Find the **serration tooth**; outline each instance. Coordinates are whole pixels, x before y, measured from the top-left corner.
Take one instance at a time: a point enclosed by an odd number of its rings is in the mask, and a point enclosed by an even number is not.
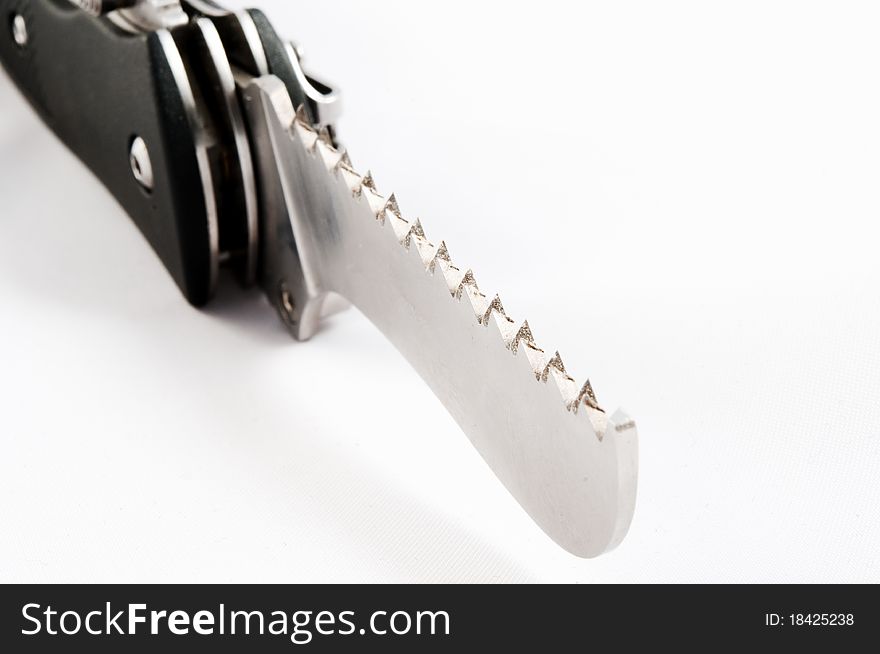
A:
[[[448,262],[441,259],[438,262],[448,284],[450,294],[457,299],[460,298],[466,286],[471,286],[478,287],[472,271],[469,269],[464,272],[456,266]]]
[[[411,236],[410,243],[415,246],[415,250],[417,251],[425,269],[431,270],[433,273],[433,265],[438,248],[425,238],[416,235]]]
[[[549,373],[551,369],[555,369],[563,373],[566,373],[566,371],[559,352],[557,351],[547,364],[545,368],[542,372],[541,379],[546,382]]]
[[[490,314],[494,312],[506,315],[499,295],[496,294],[492,301],[487,306],[480,320],[481,324],[485,324],[489,320]]]
[[[385,222],[391,225],[395,239],[402,245],[402,242],[409,229],[409,223],[404,219],[391,212],[385,211]]]
[[[376,184],[371,171],[368,170],[364,176],[361,182],[362,186],[373,190],[373,192],[377,190]]]
[[[509,346],[512,351],[516,353],[521,342],[530,343],[534,345],[534,338],[530,327],[528,321],[524,321],[520,327],[516,332],[513,338],[510,342]]]
[[[425,240],[418,237],[413,237],[410,232],[407,236],[403,244],[407,250],[410,258],[413,262],[423,270],[426,270],[427,264],[425,261],[425,256],[420,249],[432,245]]]
[[[447,284],[448,289],[451,295],[455,296],[465,275],[465,272],[449,262],[445,262],[441,260],[437,262],[440,270],[442,272]]]
[[[374,216],[381,221],[384,222],[384,209],[386,205],[386,198],[381,195],[372,187],[362,184],[361,197],[365,198]]]
[[[316,142],[315,148],[329,173],[337,169],[343,155],[339,152],[329,143],[324,142],[320,137]]]
[[[571,411],[576,411],[580,400],[580,396],[578,390],[576,382],[567,372],[558,350],[546,365],[541,375],[541,380],[546,383],[550,378],[554,381],[560,392],[565,402],[566,408]]]
[[[532,343],[527,342],[523,342],[517,356],[523,356],[528,361],[531,371],[537,380],[539,381],[545,366],[544,351]]]
[[[293,130],[298,138],[302,141],[304,148],[310,153],[314,152],[315,145],[318,140],[317,132],[307,124],[303,123],[298,119],[293,122]]]
[[[452,302],[457,305],[455,309],[460,315],[462,319],[461,327],[465,328],[470,325],[474,325],[478,324],[476,311],[474,309],[474,301],[478,301],[476,297],[472,298],[471,293],[479,295],[479,291],[475,286],[469,285],[465,285],[461,292],[457,296],[453,295]]]
[[[356,172],[346,166],[340,165],[337,170],[343,180],[351,193],[355,196],[359,196],[362,186],[362,177]]]
[[[504,314],[493,311],[488,314],[488,329],[493,330],[502,340],[506,348],[511,349],[511,343],[517,332],[515,321]]]
[[[390,221],[393,227],[394,234],[399,243],[403,243],[409,231],[410,226],[408,221],[403,218],[395,195],[393,192],[387,200],[383,208],[380,212],[382,220],[386,222]]]
[[[425,233],[423,228],[419,219],[417,218],[410,226],[409,232],[407,233],[402,242],[406,248],[410,248],[413,237],[419,237],[425,240]]]
[[[334,147],[332,136],[330,134],[328,127],[325,126],[320,128],[318,132],[318,136],[320,141],[329,146]]]
[[[435,259],[439,261],[451,262],[451,258],[445,241],[441,241],[441,242],[436,252]]]
[[[354,172],[354,168],[349,154],[347,150],[343,149],[341,152],[341,158],[337,164],[337,168],[346,168],[352,172]]]
[[[577,398],[578,405],[582,403],[595,410],[602,411],[598,403],[596,396],[589,379],[587,379],[580,391]]]
[[[388,198],[385,204],[384,209],[385,211],[389,211],[394,213],[395,215],[400,216],[402,215],[399,206],[395,193],[392,193]]]
[[[309,119],[307,110],[304,104],[301,104],[297,107],[291,128],[302,141],[307,151],[312,152],[319,137],[317,132],[312,126]]]
[[[607,429],[609,418],[604,411],[591,408],[593,407],[586,406],[587,416],[596,435],[601,442]]]
[[[473,287],[478,290],[478,287],[472,270],[468,269],[465,273],[457,286],[453,292],[454,297],[460,298],[464,292],[466,287]]]
[[[312,127],[307,107],[306,107],[305,103],[302,103],[296,107],[295,116],[295,120],[303,126],[311,129]]]
[[[428,272],[431,273],[436,285],[443,288],[447,295],[452,295],[448,275],[460,272],[457,268],[450,263],[444,260],[437,260],[436,258],[431,262],[434,264],[433,268],[428,268]]]
[[[403,244],[410,231],[410,223],[400,215],[399,211],[396,211],[387,205],[384,211],[384,218],[386,223],[391,225],[395,237],[399,243]],[[392,202],[389,199],[389,204]]]
[[[445,241],[441,241],[435,251],[432,259],[427,268],[433,273],[438,264],[451,263],[451,259]]]
[[[550,368],[547,374],[547,382],[553,381],[558,389],[566,407],[569,411],[573,411],[577,401],[578,389],[576,381],[569,375],[560,371],[556,368]]]
[[[474,312],[474,316],[479,324],[482,320],[488,308],[490,303],[487,297],[477,288],[476,284],[469,284],[464,286],[463,293],[467,297]]]
[[[584,384],[577,396],[573,406],[574,411],[578,412],[582,406],[587,415],[598,437],[601,440],[607,427],[608,417],[604,410],[599,406],[596,396],[589,379]]]
[[[423,239],[427,238],[423,227],[421,223],[420,219],[417,218],[414,222],[411,229],[411,236],[417,236]]]

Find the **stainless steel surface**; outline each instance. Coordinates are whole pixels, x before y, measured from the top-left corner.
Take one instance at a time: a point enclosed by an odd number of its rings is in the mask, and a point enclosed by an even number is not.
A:
[[[286,134],[275,126],[279,119],[275,111],[276,106],[280,112],[286,107],[291,112],[279,120],[289,124],[294,118],[287,89],[275,77],[260,78],[277,81],[268,92],[278,95],[274,103],[265,101],[260,87],[243,79],[242,97],[249,124],[259,185],[261,266],[259,282],[267,296],[294,337],[300,340],[307,340],[317,331],[327,293],[321,286],[313,252],[300,250],[300,243],[307,243],[303,220],[294,216],[299,209],[294,198],[300,191],[301,180],[286,174],[284,159],[287,155]]]
[[[445,243],[429,241],[419,221],[406,220],[394,195],[380,194],[370,174],[357,173],[348,155],[336,149],[332,131],[341,109],[339,94],[304,72],[301,52],[288,43],[287,54],[312,112],[294,108],[284,83],[269,74],[260,40],[249,14],[229,12],[209,0],[140,0],[132,6],[109,13],[112,20],[131,31],[157,31],[182,97],[195,140],[209,222],[212,286],[216,283],[218,262],[232,253],[219,253],[219,227],[243,219],[247,225],[246,281],[255,277],[295,338],[306,340],[316,333],[321,319],[342,297],[356,305],[392,342],[432,389],[500,480],[542,529],[563,547],[580,556],[596,556],[620,543],[629,526],[635,504],[638,450],[636,424],[620,411],[609,416],[599,405],[589,380],[580,385],[569,375],[558,352],[549,357],[536,343],[528,322],[516,323],[507,315],[499,296],[482,293],[471,270],[454,264]],[[189,21],[184,8],[196,14],[194,24],[202,44],[197,59],[182,57],[167,29]],[[135,137],[131,151],[132,173],[145,190],[150,191],[155,183],[146,142]],[[107,12],[111,3],[81,3],[88,11]],[[218,187],[218,170],[234,186]],[[225,166],[217,166],[221,148]],[[214,109],[206,122],[208,104]]]
[[[232,135],[232,146],[223,159],[228,176],[235,180],[235,202],[228,209],[218,205],[218,211],[227,211],[222,215],[232,214],[228,221],[243,221],[247,237],[244,252],[235,254],[243,258],[243,282],[250,284],[256,280],[258,251],[257,196],[257,187],[249,141],[232,69],[218,31],[209,18],[198,18],[193,21],[204,48],[202,55],[204,68],[210,77],[208,88],[211,89],[217,115]],[[225,188],[213,191],[216,198],[234,189]]]
[[[28,44],[28,33],[26,21],[21,14],[15,14],[12,18],[10,27],[13,39],[18,46],[23,48]]]
[[[250,59],[253,74],[258,75],[266,75],[269,71],[269,66],[258,30],[250,14],[246,11],[238,11],[233,13],[240,31],[241,39],[246,45],[247,53],[241,57]]]
[[[245,11],[234,12],[240,26],[243,39],[248,44],[248,48],[253,58],[253,62],[255,69],[255,74],[260,75],[266,75],[269,71],[269,67],[258,30],[250,14]]]
[[[293,295],[285,282],[281,282],[279,288],[278,305],[278,309],[283,322],[289,326],[294,326],[296,321],[295,317],[296,305]]]
[[[283,84],[272,76],[255,80],[245,89],[244,97],[261,179],[264,262],[263,287],[300,339],[314,334],[326,298],[334,292],[350,300],[381,330],[414,367],[453,416],[497,476],[543,530],[566,549],[580,556],[595,556],[617,545],[628,530],[635,502],[637,467],[637,432],[634,423],[620,410],[609,417],[599,407],[589,382],[580,387],[567,373],[558,354],[548,358],[536,344],[527,323],[518,324],[508,317],[498,297],[481,293],[471,270],[454,265],[445,244],[429,242],[419,221],[405,220],[394,196],[380,195],[370,175],[356,173],[347,155],[334,149],[327,133],[308,125],[304,113],[296,114]]]
[[[305,49],[299,42],[290,41],[289,43],[297,57],[302,61],[305,57]]]
[[[302,65],[303,53],[300,47],[289,41],[285,46],[287,54],[298,81],[309,101],[316,123],[320,127],[332,127],[342,115],[342,103],[340,93],[325,82],[316,80],[307,74]]]
[[[268,74],[269,68],[259,32],[250,14],[245,10],[231,11],[206,0],[183,0],[183,6],[189,13],[208,17],[216,25],[231,64],[245,70],[248,74],[258,76]]]
[[[110,19],[119,26],[132,32],[147,31],[154,31],[162,29],[170,29],[187,23],[189,19],[179,0],[137,0],[132,3],[111,3],[126,5],[114,10],[109,10],[110,2],[107,9],[101,8],[101,13],[106,13]],[[81,5],[87,3],[76,3]]]
[[[219,270],[219,231],[217,201],[214,191],[214,182],[209,152],[215,144],[213,135],[206,130],[190,83],[184,63],[173,37],[168,30],[162,29],[155,32],[163,50],[184,105],[185,118],[192,133],[196,149],[196,156],[201,179],[201,189],[193,189],[193,193],[201,191],[204,198],[206,213],[205,217],[193,216],[193,220],[206,219],[209,242],[210,289],[215,288]]]
[[[131,170],[134,177],[141,187],[147,191],[152,191],[154,187],[154,176],[152,164],[148,148],[142,137],[138,136],[133,139],[131,145],[129,158]]]

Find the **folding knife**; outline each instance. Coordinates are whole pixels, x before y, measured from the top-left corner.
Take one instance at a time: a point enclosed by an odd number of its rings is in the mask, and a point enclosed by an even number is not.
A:
[[[535,342],[528,322],[515,323],[497,296],[480,291],[472,270],[454,263],[444,242],[429,239],[421,223],[403,216],[395,196],[380,192],[370,173],[359,172],[337,140],[338,94],[305,72],[297,48],[281,39],[260,11],[228,11],[207,0],[0,0],[0,11],[9,28],[0,37],[0,57],[8,74],[55,133],[95,174],[134,220],[189,302],[200,307],[211,299],[221,265],[232,269],[244,284],[259,284],[295,339],[308,340],[337,297],[352,303],[384,333],[436,394],[504,485],[542,529],[560,545],[578,556],[593,557],[619,544],[628,529],[636,500],[637,434],[634,422],[621,411],[609,416],[600,406],[589,381],[580,386],[567,372],[558,353],[547,357]]]

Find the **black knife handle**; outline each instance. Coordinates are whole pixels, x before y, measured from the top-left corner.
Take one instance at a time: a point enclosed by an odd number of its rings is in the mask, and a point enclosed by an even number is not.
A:
[[[187,298],[195,306],[208,301],[216,278],[217,252],[216,208],[210,207],[210,193],[206,193],[204,155],[200,169],[199,148],[206,148],[193,131],[192,94],[173,37],[165,31],[133,35],[116,27],[106,18],[93,18],[66,0],[0,0],[0,60],[10,76],[51,129],[101,180],[136,223]],[[152,190],[147,190],[135,179],[130,162],[130,146],[138,136],[146,143],[154,176]],[[52,192],[53,180],[46,179],[46,192]],[[19,28],[24,20],[25,40]]]

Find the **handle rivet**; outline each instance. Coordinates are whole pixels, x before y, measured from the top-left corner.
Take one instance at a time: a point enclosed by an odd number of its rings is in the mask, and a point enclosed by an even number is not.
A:
[[[26,22],[23,16],[17,13],[12,19],[11,24],[12,35],[15,42],[18,46],[23,48],[27,45],[28,39],[28,35]]]
[[[150,157],[148,149],[144,140],[138,136],[132,140],[129,159],[132,173],[135,179],[143,189],[149,192],[153,190],[154,182],[154,176]]]

